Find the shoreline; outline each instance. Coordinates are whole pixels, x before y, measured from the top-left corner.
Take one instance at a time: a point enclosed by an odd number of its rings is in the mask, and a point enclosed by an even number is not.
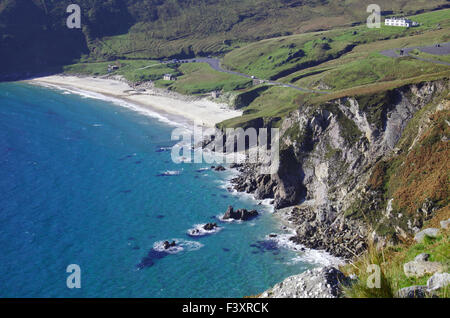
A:
[[[239,191],[233,186],[236,185],[232,182],[232,178],[243,174],[238,168],[227,168],[230,173],[225,179],[226,180],[223,186],[230,194],[244,198],[247,198],[257,203],[257,205],[262,206],[268,211],[277,224],[277,230],[266,235],[264,239],[273,241],[277,244],[278,248],[289,250],[296,253],[297,255],[291,262],[303,262],[315,265],[318,267],[331,266],[339,267],[340,266],[346,264],[346,262],[343,258],[335,256],[324,250],[310,248],[300,243],[294,242],[289,239],[296,235],[296,227],[291,222],[287,220],[288,216],[285,212],[291,208],[276,209],[273,203],[273,199],[260,199],[256,198],[255,193],[250,193]],[[276,233],[276,237],[272,235]]]
[[[180,123],[185,126],[194,124],[198,126],[215,127],[216,124],[228,119],[241,116],[243,112],[230,109],[227,104],[220,104],[205,98],[191,97],[171,92],[153,88],[139,89],[134,88],[124,81],[119,79],[57,75],[40,77],[29,80],[21,81],[26,83],[66,90],[73,93],[93,98],[108,100],[125,107],[122,102],[129,103],[128,107],[142,108],[141,110],[153,112],[173,122]],[[99,94],[103,96],[90,95],[85,93]]]
[[[156,118],[167,124],[177,126],[192,127],[193,122],[208,121],[206,126],[213,127],[216,123],[214,117],[220,108],[221,117],[232,115],[240,116],[240,112],[222,108],[226,104],[218,104],[205,98],[200,99],[169,92],[164,93],[162,89],[147,89],[142,93],[122,80],[118,79],[54,75],[23,81],[31,84],[63,90],[69,93],[112,102],[117,105],[129,108],[150,117]],[[320,266],[340,265],[345,261],[324,251],[312,249],[301,244],[290,241],[289,237],[294,236],[295,228],[284,219],[275,209],[271,199],[260,200],[255,197],[254,193],[241,192],[235,189],[231,180],[235,177],[243,173],[237,169],[228,167],[227,169],[230,174],[224,180],[223,188],[234,195],[249,199],[260,205],[276,219],[278,225],[277,237],[270,237],[271,233],[267,234],[265,239],[274,240],[279,247],[298,253],[296,260]],[[184,106],[188,110],[178,111],[172,107],[164,108],[168,103],[172,103],[176,106]],[[159,101],[163,101],[163,106],[155,106]]]

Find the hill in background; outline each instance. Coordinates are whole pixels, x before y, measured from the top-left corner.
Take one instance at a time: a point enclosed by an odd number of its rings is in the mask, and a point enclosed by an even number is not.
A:
[[[67,0],[0,0],[0,75],[13,74],[23,76],[25,72],[59,71],[61,66],[78,60],[85,61],[103,61],[124,58],[128,59],[145,58],[180,57],[226,53],[245,44],[267,38],[327,29],[365,22],[367,17],[366,8],[371,1],[283,0],[200,0],[196,1],[182,0],[80,0],[76,2],[82,7],[82,30],[70,30],[66,28],[66,7],[74,1]],[[379,4],[385,13],[411,14],[443,7],[448,3],[444,0],[416,1],[395,1],[379,0]]]

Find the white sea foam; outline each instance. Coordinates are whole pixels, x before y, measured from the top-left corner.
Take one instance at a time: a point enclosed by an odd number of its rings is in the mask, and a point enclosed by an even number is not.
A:
[[[192,128],[185,124],[179,123],[181,122],[176,122],[156,112],[143,107],[133,103],[125,101],[121,99],[108,96],[99,93],[88,91],[83,90],[75,88],[69,88],[53,84],[38,82],[37,84],[44,87],[49,88],[56,89],[62,91],[64,95],[73,94],[78,95],[84,98],[88,98],[100,100],[107,101],[119,106],[127,108],[144,115],[150,117],[157,119],[159,121],[169,125],[179,127],[183,127],[192,132]]]
[[[161,152],[169,151],[173,148],[171,147],[161,147],[157,150]]]
[[[153,248],[155,251],[168,253],[169,254],[175,254],[179,253],[183,251],[194,251],[199,249],[203,247],[204,246],[203,244],[199,242],[183,240],[184,239],[173,238],[175,239],[166,240],[170,243],[174,241],[175,241],[176,245],[167,249],[164,248],[164,245],[165,241],[158,241],[153,244]]]
[[[220,185],[217,187],[227,190],[229,194],[240,198],[245,201],[249,201],[251,203],[260,207],[264,211],[272,213],[274,212],[274,207],[272,203],[272,199],[266,199],[262,200],[256,199],[253,193],[248,193],[236,191],[233,187],[233,185],[230,180],[239,175],[238,171],[233,169],[229,169],[228,174],[226,179],[219,180],[215,181]]]
[[[193,228],[188,230],[187,233],[189,235],[198,237],[208,235],[217,233],[222,230],[222,227],[216,227],[212,230],[205,230],[204,227],[207,224],[195,224]]]
[[[164,176],[173,176],[180,175],[182,171],[174,170],[168,170],[163,172],[159,175]]]
[[[337,257],[333,256],[325,251],[321,250],[316,250],[308,248],[300,244],[298,244],[290,240],[289,238],[296,234],[293,230],[288,233],[276,234],[276,237],[270,237],[268,234],[265,239],[270,240],[275,242],[279,248],[284,248],[289,250],[294,251],[299,253],[299,255],[291,259],[287,264],[295,264],[299,262],[303,262],[321,265],[324,266],[337,266],[345,264],[343,260]]]
[[[236,220],[231,218],[227,219],[225,219],[223,218],[225,214],[226,213],[224,213],[216,215],[216,217],[219,221],[229,223],[241,223],[244,221],[240,220]]]

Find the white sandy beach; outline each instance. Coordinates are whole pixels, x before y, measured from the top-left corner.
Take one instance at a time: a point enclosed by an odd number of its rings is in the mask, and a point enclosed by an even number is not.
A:
[[[212,101],[206,98],[195,98],[185,97],[181,95],[167,92],[167,93],[154,89],[147,89],[144,91],[136,91],[125,82],[118,80],[89,77],[83,77],[54,75],[50,76],[37,78],[29,81],[38,84],[49,84],[64,88],[82,90],[101,94],[130,102],[153,111],[158,111],[182,117],[199,125],[204,125],[209,127],[213,127],[220,122],[235,117],[241,116],[243,112],[230,109],[226,104],[220,104]]]

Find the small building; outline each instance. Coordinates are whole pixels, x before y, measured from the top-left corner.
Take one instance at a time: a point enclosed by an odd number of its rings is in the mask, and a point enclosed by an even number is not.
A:
[[[216,98],[215,99],[220,97],[221,96],[221,92],[219,91],[215,91],[211,92],[211,94],[212,98]]]
[[[176,77],[171,74],[165,74],[163,77],[164,80],[168,81],[172,81],[176,80]]]
[[[253,78],[252,85],[255,86],[265,83],[265,80],[260,79],[256,78]]]
[[[108,65],[108,72],[112,72],[120,68],[119,67],[118,65],[117,65]]]
[[[394,17],[386,19],[385,20],[385,25],[388,26],[406,27],[406,28],[418,26],[419,24],[407,18],[401,18]]]

